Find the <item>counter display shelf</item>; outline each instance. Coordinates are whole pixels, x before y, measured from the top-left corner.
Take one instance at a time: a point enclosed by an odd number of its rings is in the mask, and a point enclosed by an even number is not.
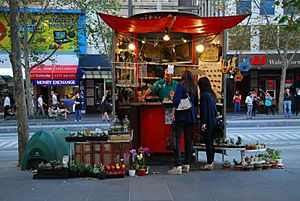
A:
[[[246,154],[249,153],[259,153],[266,152],[266,148],[262,148],[264,149],[246,149],[242,151],[241,150],[242,157],[242,161],[244,165],[248,162],[245,161]],[[253,160],[255,161],[250,161],[250,163],[251,165],[256,164],[263,164],[267,162],[264,160]]]

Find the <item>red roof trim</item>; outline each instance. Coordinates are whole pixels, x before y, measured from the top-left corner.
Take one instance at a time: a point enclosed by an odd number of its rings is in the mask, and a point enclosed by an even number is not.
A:
[[[231,28],[235,26],[244,20],[248,15],[231,16],[215,17],[209,17],[187,16],[178,16],[166,17],[151,19],[144,19],[126,18],[109,15],[100,13],[100,17],[104,20],[104,22],[114,30],[118,32],[127,33],[131,33],[135,34],[139,33],[164,32],[166,28],[170,28],[170,32],[180,32],[194,34],[213,34],[218,33],[226,29]]]

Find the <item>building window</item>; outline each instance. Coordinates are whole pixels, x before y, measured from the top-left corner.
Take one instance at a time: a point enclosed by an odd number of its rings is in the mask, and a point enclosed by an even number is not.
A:
[[[237,2],[237,14],[246,14],[251,13],[251,1],[247,0],[241,0]]]
[[[228,50],[250,50],[250,46],[251,30],[251,26],[237,26],[235,27],[230,29],[228,33],[229,37],[228,38]]]
[[[261,0],[260,3],[260,14],[263,15],[274,15],[274,2],[276,1],[272,0]]]
[[[264,26],[260,26],[260,46],[260,50],[276,50],[277,48],[277,41],[276,37],[277,33],[277,26],[273,26],[265,25]],[[274,34],[275,36],[275,38],[271,35]]]

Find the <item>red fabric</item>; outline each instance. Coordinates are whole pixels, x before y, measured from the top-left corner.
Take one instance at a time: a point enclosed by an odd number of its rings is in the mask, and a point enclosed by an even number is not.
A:
[[[77,73],[78,67],[77,65],[73,65],[55,66],[50,65],[46,66],[47,65],[43,66],[37,66],[31,69],[30,74],[31,81],[32,80],[51,80],[62,79],[64,80],[77,79]]]
[[[218,33],[224,30],[235,26],[245,19],[248,15],[231,16],[217,17],[209,17],[187,16],[179,16],[165,17],[154,19],[144,19],[126,18],[118,17],[110,15],[100,13],[99,15],[106,23],[109,26],[114,30],[118,32],[129,33],[133,33],[135,34],[139,33],[160,32],[164,32],[166,28],[170,28],[170,32],[180,32],[194,34],[213,34]]]

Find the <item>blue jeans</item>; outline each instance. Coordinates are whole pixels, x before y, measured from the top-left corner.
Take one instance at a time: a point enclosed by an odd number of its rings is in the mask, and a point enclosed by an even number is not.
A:
[[[240,114],[240,102],[234,102],[234,111],[235,115],[238,109],[238,114]]]
[[[291,108],[292,102],[290,101],[284,101],[284,112],[285,116],[290,117],[291,117]]]
[[[77,121],[81,120],[81,109],[75,109],[76,119]]]
[[[173,124],[173,129],[176,129],[176,149],[174,150],[175,160],[175,167],[180,166],[182,165],[182,161],[181,152],[180,143],[182,132],[183,131],[184,131],[184,135],[185,153],[185,159],[183,163],[183,164],[187,165],[191,163],[192,161],[192,143],[193,127],[193,123],[187,122],[176,122],[174,126]]]

